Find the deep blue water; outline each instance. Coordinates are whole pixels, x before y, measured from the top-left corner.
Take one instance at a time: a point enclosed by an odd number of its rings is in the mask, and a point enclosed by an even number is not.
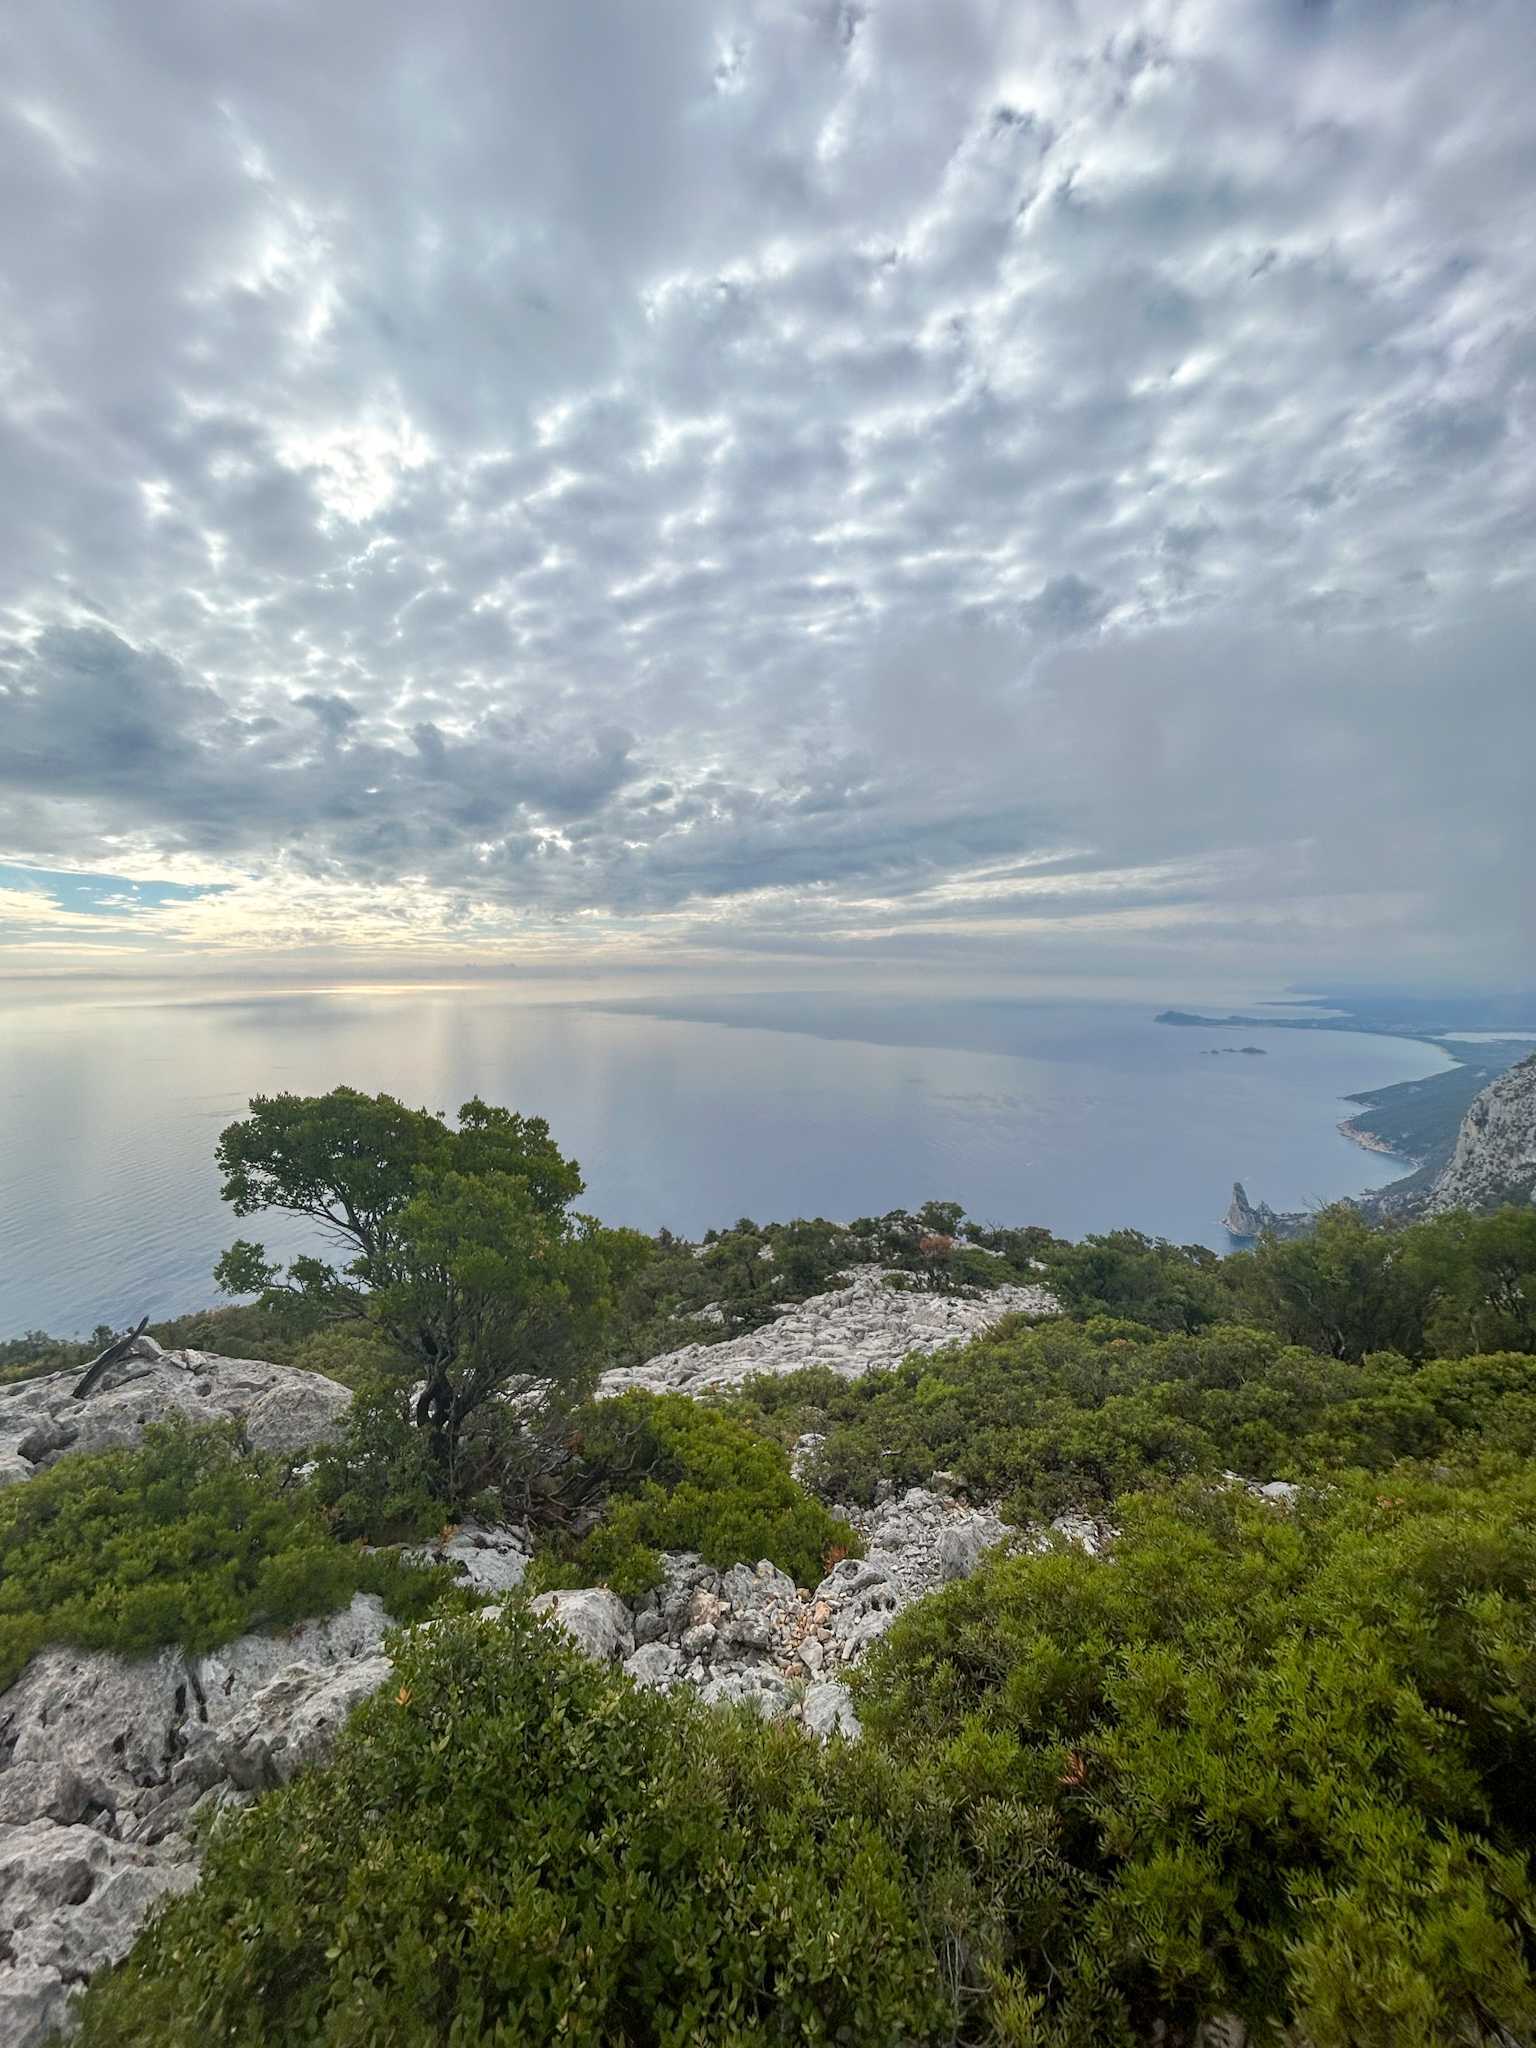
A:
[[[956,1002],[791,996],[717,999],[657,1008],[540,1005],[484,990],[286,995],[152,1006],[35,1004],[0,1013],[0,1335],[40,1326],[62,1333],[178,1312],[214,1299],[210,1270],[221,1248],[241,1234],[288,1253],[314,1241],[276,1221],[237,1222],[219,1203],[213,1141],[254,1092],[323,1090],[341,1081],[450,1111],[473,1092],[548,1117],[558,1142],[580,1160],[589,1186],[583,1205],[611,1222],[696,1235],[712,1224],[814,1213],[840,1219],[936,1197],[959,1200],[979,1219],[1041,1223],[1070,1236],[1123,1224],[1225,1248],[1218,1222],[1235,1177],[1277,1207],[1301,1207],[1397,1178],[1402,1164],[1361,1150],[1336,1132],[1344,1094],[1437,1071],[1445,1057],[1419,1042],[1344,1033],[1172,1028],[1153,1023],[1155,1004]],[[1205,1056],[1207,1047],[1262,1043],[1268,1057]]]

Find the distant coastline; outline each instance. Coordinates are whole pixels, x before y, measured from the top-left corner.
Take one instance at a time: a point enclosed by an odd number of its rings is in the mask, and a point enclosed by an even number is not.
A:
[[[1402,1159],[1412,1168],[1416,1169],[1422,1164],[1421,1160],[1410,1154],[1404,1152],[1371,1131],[1360,1126],[1353,1119],[1344,1119],[1336,1127],[1341,1134],[1364,1149],[1373,1153]]]
[[[1341,1135],[1368,1152],[1402,1161],[1404,1177],[1354,1198],[1365,1213],[1382,1216],[1409,1211],[1422,1190],[1449,1160],[1465,1113],[1477,1095],[1496,1077],[1529,1053],[1531,1028],[1536,1019],[1536,998],[1503,997],[1447,999],[1411,997],[1367,998],[1326,993],[1275,1008],[1306,1006],[1328,1014],[1296,1016],[1237,1013],[1212,1015],[1172,1008],[1156,1014],[1155,1022],[1183,1028],[1345,1032],[1398,1038],[1425,1045],[1453,1063],[1439,1072],[1343,1097],[1358,1108],[1335,1126]],[[1306,1219],[1289,1215],[1279,1221],[1301,1228]]]

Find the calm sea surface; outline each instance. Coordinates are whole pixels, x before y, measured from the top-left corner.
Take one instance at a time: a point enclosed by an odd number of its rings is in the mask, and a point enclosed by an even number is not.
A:
[[[1278,1208],[1320,1202],[1398,1177],[1402,1165],[1359,1149],[1336,1132],[1344,1094],[1436,1072],[1446,1060],[1422,1043],[1344,1033],[1156,1026],[1151,1005],[757,997],[654,1007],[537,1005],[481,990],[291,995],[154,1006],[35,1004],[0,1012],[0,1336],[37,1326],[65,1334],[185,1310],[215,1299],[210,1269],[223,1246],[244,1233],[288,1254],[315,1241],[273,1219],[238,1222],[220,1204],[212,1146],[254,1092],[319,1091],[341,1082],[450,1112],[472,1093],[545,1116],[588,1180],[584,1206],[610,1222],[693,1235],[736,1218],[851,1217],[935,1197],[958,1200],[979,1219],[1042,1223],[1068,1236],[1123,1225],[1225,1248],[1218,1222],[1235,1177]],[[1206,1049],[1261,1043],[1264,1059]]]

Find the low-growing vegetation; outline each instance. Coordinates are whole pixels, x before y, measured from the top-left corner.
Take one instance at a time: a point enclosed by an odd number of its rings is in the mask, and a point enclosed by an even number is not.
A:
[[[307,1774],[213,1840],[199,1889],[159,1918],[125,1966],[84,1999],[81,2048],[155,2042],[158,2048],[280,2048],[301,2042],[391,2048],[565,2041],[645,2045],[942,2041],[954,2001],[923,1924],[919,1871],[946,1858],[946,1810],[872,1748],[829,1756],[788,1728],[772,1729],[644,1693],[586,1663],[520,1614],[495,1623],[458,1622],[399,1646],[396,1684],[360,1709],[328,1770]]]
[[[1012,1521],[1046,1519],[1068,1510],[1101,1511],[1121,1493],[1192,1474],[1231,1471],[1263,1481],[1348,1466],[1380,1470],[1401,1458],[1458,1453],[1484,1438],[1527,1454],[1536,1451],[1536,1357],[1515,1352],[1417,1365],[1397,1353],[1375,1354],[1359,1365],[1319,1356],[1264,1331],[1219,1324],[1190,1336],[1168,1336],[1109,1317],[998,1328],[957,1351],[906,1361],[898,1370],[849,1380],[822,1369],[750,1382],[739,1398],[739,1412],[791,1440],[806,1430],[823,1436],[806,1472],[812,1487],[828,1498],[868,1504],[882,1483],[902,1487],[924,1483],[937,1468],[956,1473],[974,1499],[998,1499]]]
[[[1316,2048],[1383,2048],[1526,2037],[1536,2020],[1536,1884],[1536,1470],[1503,1460],[1436,1477],[1400,1467],[1384,1485],[1354,1477],[1307,1490],[1291,1512],[1209,1485],[1126,1503],[1112,1564],[1062,1546],[1049,1557],[1003,1557],[903,1617],[877,1650],[858,1687],[869,1734],[901,1759],[923,1766],[964,1813],[997,1803],[1030,1811],[1061,1867],[1044,1885],[1019,1872],[1027,1908],[1007,1929],[1007,1967],[1036,2015],[1020,2039],[1086,2043],[1186,2039],[1200,2018],[1233,2011],[1257,2032],[1288,2024]]]
[[[795,1732],[649,1695],[580,1661],[514,1612],[495,1625],[461,1622],[400,1646],[396,1684],[359,1710],[331,1768],[305,1776],[214,1839],[202,1879],[84,1999],[84,2048],[110,2043],[409,2044],[518,2041],[960,2043],[1096,2048],[1191,2041],[1200,2019],[1230,2012],[1258,2030],[1290,2024],[1315,2048],[1405,2048],[1522,2037],[1536,2019],[1531,1988],[1536,1480],[1506,1464],[1437,1479],[1400,1471],[1388,1491],[1352,1479],[1286,1512],[1208,1486],[1129,1505],[1113,1564],[1070,1551],[999,1559],[898,1622],[860,1684],[866,1739],[824,1751]]]
[[[834,1516],[790,1475],[787,1455],[776,1443],[735,1418],[680,1395],[654,1396],[636,1391],[614,1400],[590,1404],[573,1417],[567,1495],[604,1503],[600,1521],[585,1537],[556,1547],[534,1567],[537,1584],[575,1586],[605,1583],[626,1596],[636,1597],[661,1581],[663,1551],[693,1551],[717,1567],[767,1559],[804,1586],[817,1583],[832,1556],[851,1554],[862,1547],[848,1523]]]
[[[738,1225],[695,1246],[601,1231],[571,1208],[581,1181],[540,1122],[470,1102],[456,1125],[377,1096],[260,1100],[220,1141],[227,1194],[241,1214],[276,1206],[317,1217],[348,1257],[276,1270],[255,1245],[234,1246],[222,1273],[262,1299],[158,1329],[163,1341],[252,1353],[326,1372],[357,1390],[344,1433],[307,1468],[251,1454],[235,1430],[161,1426],[137,1450],[71,1457],[0,1496],[0,1685],[48,1640],[135,1652],[177,1641],[193,1651],[380,1592],[396,1619],[446,1618],[396,1645],[397,1679],[355,1715],[337,1757],[215,1830],[201,1879],[83,1999],[83,2042],[409,2048],[588,2039],[655,2048],[781,2040],[881,2048],[1189,2048],[1219,2014],[1290,2048],[1509,2048],[1536,2033],[1536,1211],[1374,1229],[1342,1206],[1304,1236],[1227,1258],[1120,1230],[1066,1246],[1040,1229],[985,1230],[948,1202],[843,1224]],[[649,1693],[582,1661],[514,1597],[493,1624],[449,1580],[370,1547],[419,1540],[462,1513],[528,1524],[537,1544],[527,1588],[603,1584],[636,1599],[662,1580],[664,1551],[693,1550],[718,1568],[767,1558],[805,1586],[860,1543],[830,1504],[866,1505],[942,1471],[1022,1525],[1087,1510],[1112,1527],[1107,1557],[1036,1535],[903,1614],[858,1674],[863,1739],[822,1748],[799,1731]],[[859,1264],[887,1267],[896,1286],[940,1290],[1045,1280],[1064,1312],[1005,1320],[972,1343],[855,1380],[815,1368],[715,1397],[590,1395],[602,1367],[750,1329]],[[5,1374],[76,1366],[88,1351],[32,1335],[0,1353]],[[801,1483],[789,1447],[817,1437]],[[1242,1482],[1292,1480],[1278,1503]]]
[[[336,1541],[319,1501],[280,1460],[241,1450],[234,1427],[195,1427],[173,1420],[150,1428],[139,1448],[69,1456],[25,1483],[0,1491],[0,1689],[11,1684],[33,1652],[53,1641],[138,1655],[172,1642],[195,1652],[208,1650],[249,1630],[274,1628],[345,1606],[356,1591],[379,1593],[397,1620],[419,1619],[451,1597],[448,1572],[407,1567],[390,1554],[369,1554]]]

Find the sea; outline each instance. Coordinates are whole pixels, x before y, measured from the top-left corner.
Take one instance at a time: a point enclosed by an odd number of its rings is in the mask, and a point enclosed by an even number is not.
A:
[[[713,1225],[817,1215],[841,1221],[939,1197],[989,1223],[1042,1224],[1068,1237],[1123,1226],[1226,1250],[1220,1222],[1234,1178],[1279,1210],[1311,1206],[1398,1178],[1406,1164],[1362,1149],[1337,1132],[1349,1093],[1428,1076],[1450,1062],[1424,1042],[1347,1032],[1157,1025],[1150,1001],[950,1000],[814,993],[556,1004],[485,986],[287,993],[174,1000],[35,1000],[0,1009],[0,1337],[42,1328],[62,1336],[176,1314],[217,1300],[211,1268],[234,1237],[256,1237],[281,1256],[322,1248],[312,1231],[286,1218],[236,1219],[220,1201],[214,1141],[256,1093],[321,1091],[342,1083],[451,1113],[472,1094],[544,1117],[587,1181],[581,1206],[608,1222],[696,1237]]]

